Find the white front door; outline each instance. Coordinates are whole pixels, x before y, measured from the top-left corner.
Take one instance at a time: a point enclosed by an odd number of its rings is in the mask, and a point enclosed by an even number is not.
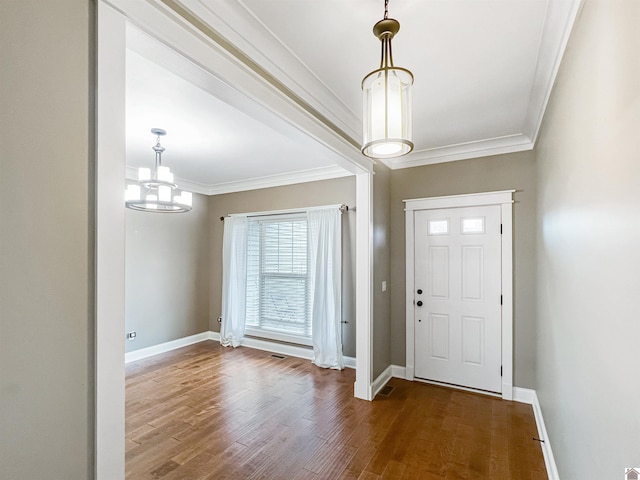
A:
[[[414,221],[415,275],[414,287],[415,357],[415,377],[440,382],[494,392],[501,392],[501,244],[500,205],[415,211]]]

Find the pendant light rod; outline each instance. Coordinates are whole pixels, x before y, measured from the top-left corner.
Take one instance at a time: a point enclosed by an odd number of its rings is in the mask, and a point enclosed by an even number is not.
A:
[[[165,149],[165,148],[161,146],[160,141],[160,137],[166,135],[166,130],[157,128],[152,128],[150,132],[157,136],[156,141],[156,145],[152,148],[155,152],[155,167],[157,172],[158,167],[162,166],[162,160],[161,156]]]

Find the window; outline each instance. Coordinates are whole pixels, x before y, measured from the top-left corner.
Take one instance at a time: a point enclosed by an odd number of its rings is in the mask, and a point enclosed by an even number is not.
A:
[[[428,235],[447,235],[449,232],[449,219],[440,219],[438,220],[429,220],[428,225]]]
[[[472,217],[470,218],[462,218],[462,234],[485,234],[485,217]]]
[[[246,325],[248,334],[279,340],[292,341],[296,343],[311,344],[311,285],[308,246],[308,228],[306,214],[263,217],[249,219],[248,228],[247,263],[247,282]]]

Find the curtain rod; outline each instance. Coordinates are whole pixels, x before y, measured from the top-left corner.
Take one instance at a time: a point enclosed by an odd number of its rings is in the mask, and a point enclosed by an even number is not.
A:
[[[349,206],[342,204],[336,204],[334,205],[319,206],[313,207],[292,209],[271,211],[267,212],[256,212],[233,214],[229,214],[220,217],[221,222],[228,217],[238,216],[255,217],[281,215],[300,213],[303,213],[309,210],[314,210],[334,207],[339,209],[341,213],[349,211]],[[351,210],[355,212],[355,207],[352,207]]]

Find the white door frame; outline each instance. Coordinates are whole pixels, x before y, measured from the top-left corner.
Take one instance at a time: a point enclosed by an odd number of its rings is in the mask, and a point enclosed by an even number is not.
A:
[[[424,198],[404,200],[405,205],[406,239],[406,371],[405,376],[407,380],[414,380],[415,360],[414,286],[415,276],[414,222],[414,212],[418,210],[424,210],[495,205],[501,206],[502,237],[501,254],[502,297],[503,295],[501,336],[502,362],[502,399],[513,400],[513,274],[512,270],[513,234],[512,203],[514,190]]]

